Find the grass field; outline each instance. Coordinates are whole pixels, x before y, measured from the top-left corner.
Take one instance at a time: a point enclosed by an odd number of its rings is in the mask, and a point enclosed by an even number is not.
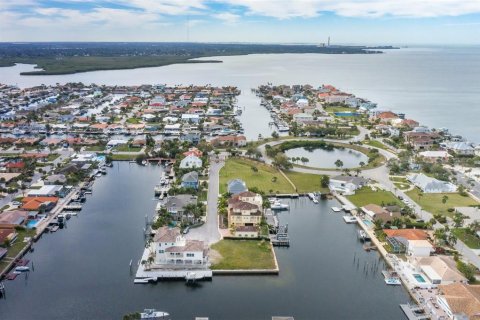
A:
[[[222,240],[211,247],[221,255],[221,260],[212,265],[212,269],[230,270],[241,269],[275,269],[275,263],[272,251],[270,242],[259,240]]]
[[[123,145],[119,145],[113,150],[120,152],[140,152],[142,148],[140,147],[134,147],[130,146],[127,144],[121,144]]]
[[[98,151],[105,151],[105,146],[98,145],[96,146],[88,146],[84,149],[87,151],[97,152]]]
[[[399,183],[395,182],[394,184],[396,188],[399,188],[397,189],[404,191],[402,190],[406,190],[410,188],[410,184]]]
[[[466,244],[469,248],[476,249],[480,249],[480,238],[474,235],[467,233],[465,228],[457,228],[452,230],[453,234],[460,240]]]
[[[326,188],[322,188],[320,183],[321,175],[312,174],[287,171],[285,173],[290,180],[294,183],[297,188],[297,192],[300,193],[315,192],[328,193],[330,189]]]
[[[450,216],[454,213],[448,212],[448,208],[460,207],[464,207],[472,205],[476,205],[480,204],[473,199],[469,197],[464,197],[457,193],[438,193],[432,194],[424,193],[423,196],[419,196],[420,189],[416,188],[406,193],[412,200],[416,202],[425,210],[433,214],[440,214]],[[442,202],[443,196],[447,195],[448,199],[445,204]]]
[[[329,106],[325,108],[324,108],[326,112],[332,113],[337,112],[354,112],[357,110],[354,108],[345,107],[339,106]]]
[[[7,258],[15,258],[18,254],[26,245],[27,244],[23,242],[25,237],[33,237],[36,233],[36,231],[31,229],[24,229],[26,230],[21,230],[17,231],[18,235],[16,240],[8,249],[8,251],[6,257]],[[0,270],[3,270],[8,264],[8,263],[11,259],[7,262],[4,257],[0,263]]]
[[[231,158],[226,161],[225,165],[220,172],[220,193],[223,193],[227,191],[227,182],[233,179],[239,178],[246,182],[248,188],[256,187],[258,189],[267,193],[273,192],[274,193],[293,193],[294,189],[289,183],[281,174],[279,171],[272,167],[252,160],[236,158]],[[258,171],[254,172],[251,167],[256,167]],[[276,181],[274,183],[271,179],[275,180],[274,177],[276,177]]]
[[[379,141],[377,140],[367,140],[363,141],[364,144],[370,146],[382,149],[389,151],[389,148],[385,145]]]
[[[135,154],[112,154],[111,157],[113,161],[122,161],[135,160],[136,156]]]
[[[358,207],[361,207],[370,204],[385,205],[389,203],[395,203],[400,204],[400,200],[397,199],[391,192],[377,189],[377,191],[373,191],[370,187],[365,187],[356,191],[354,195],[346,196],[352,203]]]

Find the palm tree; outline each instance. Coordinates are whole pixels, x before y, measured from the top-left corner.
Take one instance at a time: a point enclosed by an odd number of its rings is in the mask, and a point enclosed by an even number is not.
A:
[[[339,168],[343,167],[344,164],[343,163],[340,159],[337,159],[334,164],[335,164],[336,167]]]
[[[446,237],[446,233],[444,228],[438,228],[440,229],[436,229],[434,232],[435,243],[439,244],[441,239],[443,241],[444,241]]]
[[[446,203],[448,200],[448,196],[446,195],[445,194],[442,198],[442,203],[445,204],[446,204]]]
[[[457,238],[451,231],[448,236],[447,241],[450,244],[448,245],[454,246],[457,242]]]

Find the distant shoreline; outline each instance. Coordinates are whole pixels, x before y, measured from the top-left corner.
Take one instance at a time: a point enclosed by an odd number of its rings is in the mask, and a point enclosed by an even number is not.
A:
[[[63,75],[95,71],[120,70],[166,66],[176,64],[201,63],[221,63],[221,60],[215,60],[215,57],[230,56],[239,56],[253,54],[299,54],[303,53],[312,54],[381,54],[385,50],[398,48],[390,46],[329,46],[324,44],[318,45],[270,45],[248,44],[219,44],[197,43],[159,43],[155,44],[145,43],[37,43],[20,44],[10,43],[0,43],[0,67],[6,67],[13,66],[18,63],[33,64],[37,70],[21,72],[20,75]],[[193,60],[199,58],[214,58],[211,60]]]

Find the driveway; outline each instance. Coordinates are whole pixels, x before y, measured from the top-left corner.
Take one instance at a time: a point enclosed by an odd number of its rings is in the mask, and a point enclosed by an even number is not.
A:
[[[222,160],[217,163],[212,159],[210,163],[208,193],[207,198],[206,219],[206,223],[200,227],[191,229],[185,238],[193,240],[200,240],[206,243],[211,244],[218,242],[221,238],[218,225],[218,217],[217,204],[219,192],[219,171],[224,165],[224,160]]]

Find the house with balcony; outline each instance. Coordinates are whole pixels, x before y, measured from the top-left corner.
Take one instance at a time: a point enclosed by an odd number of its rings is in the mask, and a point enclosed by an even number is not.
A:
[[[263,200],[261,195],[249,191],[245,191],[231,197],[228,202],[228,224],[233,230],[234,236],[238,237],[243,236],[246,234],[250,237],[258,237],[259,231],[259,226],[262,220],[263,212]],[[248,229],[248,232],[245,232],[244,227],[253,227]]]
[[[208,259],[208,249],[203,241],[195,240],[187,240],[182,235],[179,228],[170,228],[165,226],[158,228],[149,249],[154,253],[154,267],[165,267],[170,268],[176,266],[187,268],[189,267],[196,268],[206,268],[209,266]]]

